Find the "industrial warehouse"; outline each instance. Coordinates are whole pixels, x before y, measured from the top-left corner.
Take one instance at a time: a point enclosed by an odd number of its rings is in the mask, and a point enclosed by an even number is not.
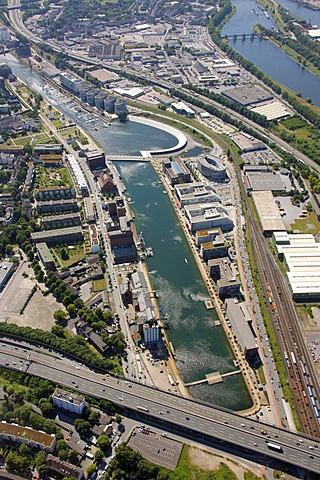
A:
[[[311,234],[291,234],[284,231],[273,233],[273,239],[275,243],[279,259],[284,261],[287,270],[287,276],[293,299],[297,301],[319,301],[320,297],[320,244],[316,242],[315,237]]]

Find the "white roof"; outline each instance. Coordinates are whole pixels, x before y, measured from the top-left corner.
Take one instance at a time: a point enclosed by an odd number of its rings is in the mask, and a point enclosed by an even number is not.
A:
[[[320,36],[320,29],[311,29],[313,30],[308,30],[308,35],[312,37],[313,38],[319,38]]]

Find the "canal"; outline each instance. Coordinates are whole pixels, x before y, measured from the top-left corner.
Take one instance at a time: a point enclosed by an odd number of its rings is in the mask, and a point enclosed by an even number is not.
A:
[[[235,369],[232,352],[222,326],[214,327],[214,321],[217,317],[215,310],[207,310],[204,303],[209,297],[198,268],[168,196],[163,193],[163,186],[159,183],[159,179],[150,163],[118,162],[117,167],[126,186],[128,195],[132,201],[131,207],[135,214],[137,231],[142,233],[147,246],[153,247],[154,256],[147,261],[153,288],[160,294],[159,303],[161,315],[168,317],[168,335],[175,349],[177,366],[184,382],[190,382],[204,378],[205,374],[218,370],[223,374]],[[159,129],[132,122],[121,124],[116,123],[106,129],[98,127],[98,130],[80,120],[78,114],[71,110],[69,105],[57,102],[43,88],[43,80],[35,73],[11,56],[1,57],[8,62],[15,74],[31,87],[54,102],[58,108],[85,129],[109,155],[136,155],[142,150],[150,150],[164,148],[174,145],[177,141],[175,137]],[[190,392],[195,398],[235,410],[247,409],[253,404],[242,375],[235,375],[225,379],[223,383],[210,386],[206,384],[190,387]]]
[[[244,40],[238,38],[237,40],[229,39],[229,43],[233,47],[243,56],[252,62],[264,72],[287,87],[296,92],[300,92],[304,98],[311,98],[314,104],[320,106],[320,79],[301,66],[279,48],[269,41],[256,38],[252,40],[248,38]],[[258,7],[259,4],[252,0],[231,0],[236,8],[236,13],[222,29],[222,36],[236,34],[250,33],[255,25],[259,23],[267,28],[270,28],[275,25],[272,18],[268,19]],[[289,9],[293,2],[287,1],[285,3]],[[320,14],[320,12],[314,12],[309,10],[310,14]]]

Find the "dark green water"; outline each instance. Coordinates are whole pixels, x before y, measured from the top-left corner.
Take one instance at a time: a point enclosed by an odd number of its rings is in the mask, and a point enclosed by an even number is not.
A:
[[[177,366],[185,383],[201,379],[207,374],[217,370],[224,373],[235,369],[233,362],[232,352],[222,327],[214,327],[213,322],[217,317],[215,310],[206,310],[204,302],[209,297],[203,281],[168,196],[164,193],[158,177],[150,164],[124,162],[116,164],[127,189],[128,196],[133,200],[131,206],[136,216],[135,222],[138,232],[142,232],[146,245],[152,247],[155,256],[147,259],[147,263],[153,288],[160,294],[159,306],[163,315],[168,314],[171,327],[167,334],[175,349]],[[221,384],[210,386],[206,384],[190,387],[190,392],[194,397],[235,410],[245,409],[251,406],[251,399],[241,375],[236,375],[227,379]]]

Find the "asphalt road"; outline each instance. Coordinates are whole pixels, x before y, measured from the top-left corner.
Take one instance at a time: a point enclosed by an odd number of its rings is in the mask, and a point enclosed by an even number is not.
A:
[[[238,446],[245,447],[258,455],[263,454],[292,464],[314,472],[320,472],[320,444],[318,440],[250,419],[244,418],[237,414],[223,409],[214,407],[117,377],[98,374],[84,368],[78,369],[67,359],[46,354],[38,350],[27,350],[17,342],[13,344],[2,342],[0,346],[0,366],[28,373],[48,379],[61,385],[98,398],[105,398],[120,406],[142,413],[141,407],[148,410],[148,415],[162,422],[162,428],[166,430],[166,425],[182,427],[188,431],[226,441]],[[269,441],[283,448],[281,452],[271,450],[267,447]],[[261,428],[267,433],[262,435]]]

